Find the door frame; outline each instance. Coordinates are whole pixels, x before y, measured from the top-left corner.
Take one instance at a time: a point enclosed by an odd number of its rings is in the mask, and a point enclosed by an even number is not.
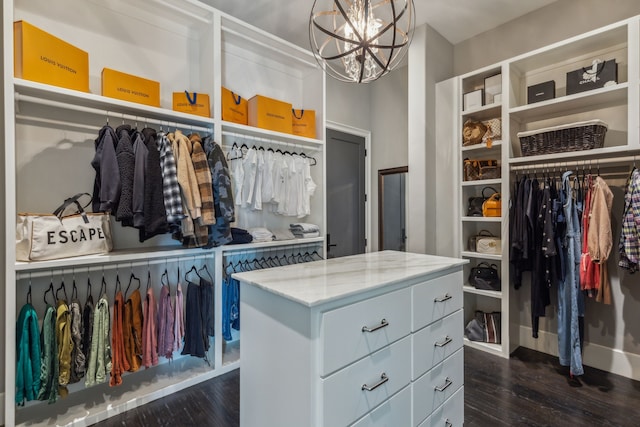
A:
[[[372,243],[371,204],[372,197],[371,192],[371,131],[360,129],[352,126],[326,120],[325,124],[326,128],[364,138],[365,142],[365,169],[364,173],[365,177],[365,204],[364,208],[365,216],[365,238],[367,243],[365,246],[365,253],[372,251]],[[325,225],[326,223],[326,211],[325,213]]]
[[[388,175],[402,173],[408,173],[408,166],[398,167],[378,170],[378,241],[378,250],[383,251],[384,241],[383,225],[384,223],[384,205],[383,201],[384,187],[384,183],[383,179],[385,175]],[[405,182],[405,231],[406,229],[407,216],[406,189],[406,180]]]

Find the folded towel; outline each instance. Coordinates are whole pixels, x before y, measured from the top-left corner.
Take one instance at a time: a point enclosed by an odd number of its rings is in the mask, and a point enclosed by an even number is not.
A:
[[[290,224],[290,229],[295,233],[296,231],[305,232],[319,232],[320,230],[318,225],[309,223],[294,223]]]

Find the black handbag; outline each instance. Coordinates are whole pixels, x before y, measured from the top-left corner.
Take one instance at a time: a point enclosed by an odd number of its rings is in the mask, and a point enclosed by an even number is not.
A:
[[[471,268],[468,279],[468,283],[478,289],[486,290],[499,291],[501,290],[501,280],[498,273],[498,267],[494,264],[489,264],[485,262],[481,262],[476,266]]]
[[[482,190],[482,197],[469,197],[468,201],[468,205],[467,216],[478,217],[483,217],[483,205],[485,201],[489,199],[492,194],[499,193],[496,189],[492,187],[484,187]],[[485,190],[489,190],[487,189],[494,191],[489,196],[485,195]]]

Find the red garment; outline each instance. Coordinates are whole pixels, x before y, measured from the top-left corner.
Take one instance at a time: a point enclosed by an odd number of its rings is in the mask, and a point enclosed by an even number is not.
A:
[[[142,347],[142,362],[146,369],[147,368],[158,365],[157,331],[156,323],[157,311],[157,307],[152,287],[149,287],[147,291],[145,304],[144,307],[143,324]]]
[[[122,383],[121,374],[130,369],[125,352],[123,331],[124,307],[124,298],[122,293],[120,290],[116,295],[114,302],[113,315],[114,320],[112,328],[111,347],[112,345],[112,359],[111,376],[109,384],[111,386],[116,386]]]
[[[588,247],[588,234],[591,212],[592,188],[593,184],[591,175],[587,175],[586,191],[582,219],[582,245],[580,267],[580,284],[581,290],[587,290],[590,296],[593,296],[593,290],[599,289],[600,285],[600,265],[594,262],[589,254]]]

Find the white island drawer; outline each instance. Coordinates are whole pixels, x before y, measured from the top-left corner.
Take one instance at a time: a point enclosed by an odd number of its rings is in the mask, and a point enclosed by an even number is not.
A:
[[[461,271],[424,282],[413,287],[413,316],[412,331],[415,331],[462,308],[463,304],[463,276]]]
[[[323,377],[409,334],[411,322],[411,296],[410,289],[406,288],[327,312],[322,315],[321,325],[322,367],[321,372]]]
[[[459,349],[456,353],[418,379],[413,384],[413,404],[414,423],[417,424],[428,417],[437,408],[441,405],[459,389],[464,385],[464,378],[463,349]]]
[[[462,387],[440,407],[435,410],[432,415],[419,425],[419,427],[462,427],[464,423],[464,387]]]
[[[327,427],[344,426],[348,425],[373,409],[410,383],[411,366],[411,338],[407,337],[395,343],[378,351],[322,380],[322,402],[323,426]]]
[[[464,327],[462,310],[459,310],[454,313],[427,326],[413,334],[413,370],[412,379],[416,379],[463,347],[463,331]]]
[[[350,427],[388,427],[409,426],[411,423],[411,387],[408,386],[398,393],[354,424]]]

